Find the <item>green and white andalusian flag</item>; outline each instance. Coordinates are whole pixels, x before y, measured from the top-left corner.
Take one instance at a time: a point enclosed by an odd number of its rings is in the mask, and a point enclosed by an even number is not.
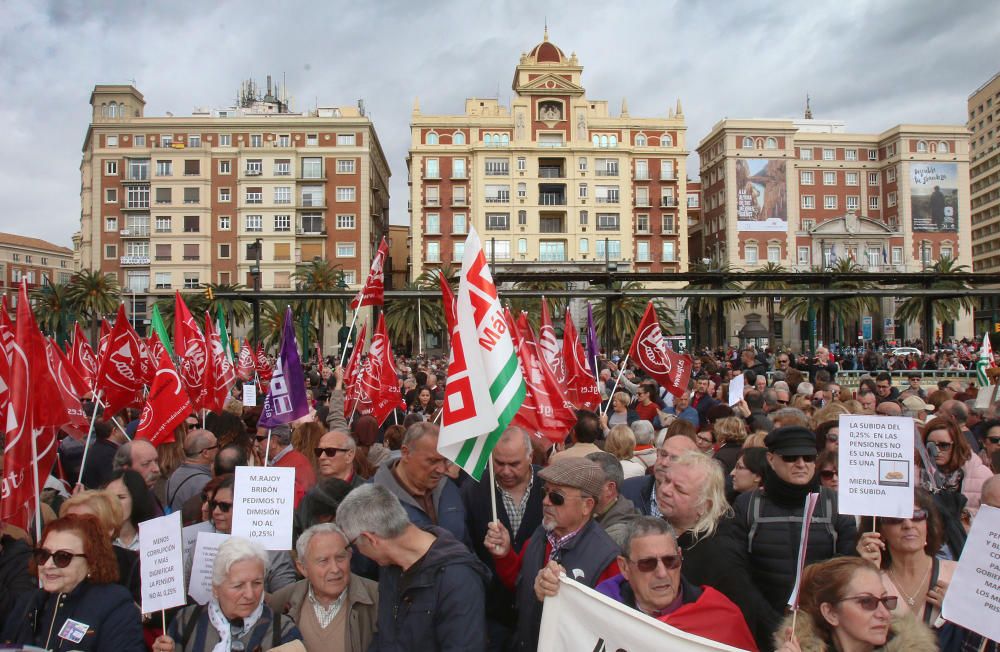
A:
[[[481,477],[495,444],[504,430],[511,422],[523,403],[526,389],[511,336],[508,330],[483,248],[475,229],[470,229],[465,246],[458,293],[455,302],[455,322],[452,327],[451,348],[438,450],[477,480]]]
[[[986,409],[990,407],[995,387],[990,384],[987,374],[987,369],[993,366],[993,355],[988,332],[984,336],[976,366],[976,374],[978,389],[975,408]]]

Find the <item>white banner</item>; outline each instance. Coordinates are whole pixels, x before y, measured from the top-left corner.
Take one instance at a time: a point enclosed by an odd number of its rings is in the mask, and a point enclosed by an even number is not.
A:
[[[175,512],[165,516],[145,521],[139,524],[141,597],[142,613],[147,614],[186,604],[183,579],[184,569],[182,552],[181,513]]]
[[[292,535],[294,508],[295,469],[291,467],[251,467],[241,466],[236,469],[232,526],[232,535],[245,538],[269,550],[290,550],[292,546]]]
[[[839,420],[839,487],[838,492],[839,512],[843,514],[908,518],[913,515],[914,487],[914,423],[913,418],[858,415],[840,415]]]
[[[965,545],[942,605],[942,616],[947,620],[978,633],[994,641],[1000,640],[1000,563],[1000,509],[983,505],[976,514]]]
[[[214,561],[220,545],[229,538],[228,534],[209,532],[199,532],[197,539],[188,586],[188,593],[198,604],[205,604],[212,598],[212,576]]]
[[[703,652],[707,650],[739,650],[733,647],[687,633],[663,623],[563,576],[557,596],[544,599],[538,649],[548,652],[642,652],[649,650],[669,650],[673,652]]]

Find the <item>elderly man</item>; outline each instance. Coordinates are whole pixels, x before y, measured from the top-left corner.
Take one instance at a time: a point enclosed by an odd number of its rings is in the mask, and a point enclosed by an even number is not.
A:
[[[354,488],[362,484],[366,481],[354,472],[354,463],[357,446],[356,442],[346,429],[336,428],[322,435],[315,449],[315,453],[317,460],[318,474],[321,479],[336,478],[343,480]]]
[[[266,457],[268,466],[291,468],[295,468],[294,497],[294,506],[298,506],[305,495],[316,483],[315,473],[311,464],[308,459],[291,445],[291,428],[287,425],[280,425],[270,430],[270,435],[266,432],[256,434],[256,450],[262,457]]]
[[[147,486],[151,491],[162,476],[158,462],[158,452],[155,446],[147,440],[135,440],[121,445],[116,452],[113,463],[113,470],[131,469],[141,474]]]
[[[587,458],[601,466],[605,476],[603,489],[597,500],[594,514],[594,518],[610,537],[621,547],[624,543],[628,526],[639,514],[637,510],[630,500],[620,495],[619,491],[624,482],[624,473],[620,461],[612,454],[606,452],[590,453]]]
[[[683,556],[669,524],[660,519],[646,516],[638,518],[629,525],[625,537],[623,551],[618,557],[619,574],[596,586],[597,591],[636,610],[688,633],[741,649],[756,649],[756,645],[742,613],[737,606],[724,595],[712,587],[695,585],[682,575]],[[558,574],[546,569],[540,578],[538,590],[540,599],[556,595],[559,588]]]
[[[183,443],[185,457],[184,461],[168,478],[166,488],[166,503],[172,511],[179,511],[190,498],[199,494],[207,482],[212,479],[211,466],[219,449],[215,435],[209,431],[200,429],[188,432]]]
[[[699,450],[694,439],[686,436],[674,436],[665,440],[657,451],[657,458],[653,468],[653,474],[627,479],[621,486],[621,493],[626,498],[644,515],[661,516],[656,503],[656,487],[665,477],[671,463],[675,461],[683,452]]]
[[[979,442],[970,430],[968,425],[969,415],[968,407],[962,401],[954,399],[949,399],[942,403],[938,412],[939,416],[950,416],[958,425],[962,433],[973,452],[978,454],[982,448]]]
[[[679,396],[673,398],[673,406],[666,409],[665,413],[676,415],[677,418],[686,420],[696,427],[700,426],[700,419],[698,411],[691,407],[691,396],[686,392]]]
[[[875,411],[878,401],[876,394],[872,392],[860,392],[858,396],[858,401],[860,402],[862,409],[862,414],[871,415],[875,414]]]
[[[304,578],[279,590],[267,598],[267,603],[275,613],[287,615],[295,622],[302,635],[307,652],[323,652],[331,648],[348,652],[365,652],[373,639],[377,621],[378,583],[351,574],[350,568],[351,550],[344,532],[334,523],[323,523],[308,528],[298,539],[295,546],[297,555],[296,566]]]
[[[620,548],[592,518],[597,498],[603,490],[605,474],[596,463],[586,459],[570,458],[555,462],[539,472],[538,477],[546,483],[543,502],[543,520],[519,554],[512,550],[508,529],[496,523],[491,523],[484,544],[494,556],[498,577],[509,590],[516,590],[518,620],[513,649],[536,650],[543,606],[537,597],[536,590],[541,572],[546,568],[558,573],[559,565],[569,569],[573,579],[592,588],[605,579],[617,574],[615,562]]]
[[[413,523],[419,526],[437,525],[447,530],[457,539],[467,545],[471,545],[466,526],[466,513],[458,488],[447,476],[448,460],[438,452],[439,426],[430,422],[420,421],[409,426],[403,438],[400,458],[386,463],[378,469],[373,479],[376,485],[384,486],[399,499]]]
[[[899,403],[892,401],[885,401],[876,405],[876,414],[882,416],[891,416],[893,417],[902,415],[902,407]]]
[[[934,406],[926,403],[919,396],[912,395],[905,398],[901,401],[902,411],[902,415],[916,419],[924,423],[928,417],[928,413],[934,411]]]
[[[817,383],[817,373],[822,370],[830,374],[828,381],[834,381],[839,370],[836,363],[831,360],[830,355],[830,351],[824,347],[818,347],[815,351],[815,357],[811,360],[803,360],[795,367],[800,370],[808,373],[810,382]]]
[[[348,539],[362,553],[380,566],[377,631],[368,651],[387,652],[448,650],[478,652],[486,648],[485,606],[485,589],[489,571],[469,550],[444,529],[430,525],[423,529],[414,525],[400,501],[386,487],[376,484],[367,484],[352,491],[339,506],[336,521]]]

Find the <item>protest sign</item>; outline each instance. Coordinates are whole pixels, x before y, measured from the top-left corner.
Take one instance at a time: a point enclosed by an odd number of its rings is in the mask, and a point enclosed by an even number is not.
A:
[[[188,586],[188,595],[198,603],[203,604],[208,603],[212,596],[212,579],[213,565],[219,547],[230,535],[212,532],[200,532],[197,538]]]
[[[205,521],[182,528],[182,550],[186,569],[190,569],[195,544],[197,540],[199,533],[213,530],[213,525],[211,521]]]
[[[256,386],[251,383],[244,383],[242,387],[243,393],[242,397],[243,406],[248,407],[255,407],[257,403],[256,392]]]
[[[704,652],[708,650],[739,650],[737,648],[684,632],[648,616],[563,576],[557,596],[545,598],[537,649],[549,652],[612,651],[669,650],[676,652]]]
[[[949,621],[978,633],[992,641],[1000,641],[1000,568],[1000,509],[983,505],[975,517],[942,606],[942,616]]]
[[[732,406],[737,404],[744,399],[745,377],[741,374],[735,376],[730,380],[728,390],[728,405]]]
[[[141,600],[142,613],[147,614],[185,604],[181,527],[181,516],[180,511],[164,516],[139,523]]]
[[[839,419],[839,487],[838,491],[839,511],[843,514],[907,518],[913,515],[914,485],[914,423],[912,418],[858,415],[841,415]]]
[[[233,523],[232,534],[250,540],[269,550],[290,550],[292,545],[295,469],[290,467],[242,467],[237,467],[234,490]]]

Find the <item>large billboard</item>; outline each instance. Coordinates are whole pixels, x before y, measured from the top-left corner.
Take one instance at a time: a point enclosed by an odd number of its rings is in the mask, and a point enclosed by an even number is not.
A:
[[[785,160],[751,159],[737,159],[736,164],[738,231],[772,231],[787,232],[788,223],[787,208],[786,167]]]
[[[914,232],[958,232],[958,167],[956,163],[913,163],[910,167],[910,192],[912,227]]]

